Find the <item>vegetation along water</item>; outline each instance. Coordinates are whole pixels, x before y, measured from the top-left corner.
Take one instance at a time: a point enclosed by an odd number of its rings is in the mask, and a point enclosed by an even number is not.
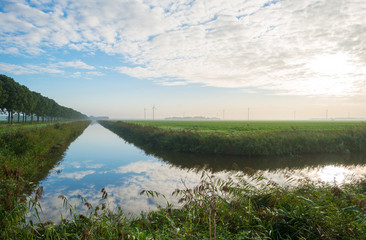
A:
[[[366,152],[366,122],[360,122],[251,122],[218,121],[212,122],[157,121],[101,121],[101,124],[119,135],[123,138],[147,149],[159,151],[187,152],[255,156],[294,155],[312,153],[339,153],[362,152]]]

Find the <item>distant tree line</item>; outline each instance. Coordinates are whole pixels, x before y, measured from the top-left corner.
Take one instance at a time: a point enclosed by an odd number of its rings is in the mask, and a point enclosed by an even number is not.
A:
[[[0,112],[8,114],[8,122],[13,123],[15,113],[17,114],[18,122],[22,121],[26,122],[29,117],[32,123],[36,117],[37,122],[41,121],[45,121],[86,119],[87,116],[73,109],[61,106],[52,99],[43,96],[39,93],[31,91],[25,86],[21,85],[8,76],[0,74]]]

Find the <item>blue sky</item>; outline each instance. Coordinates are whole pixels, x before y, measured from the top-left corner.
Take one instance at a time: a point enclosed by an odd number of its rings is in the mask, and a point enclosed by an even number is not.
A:
[[[264,120],[277,119],[286,120],[295,119],[324,118],[327,110],[329,117],[366,117],[365,97],[366,65],[366,1],[332,0],[309,1],[291,0],[276,1],[258,0],[209,0],[186,1],[174,0],[81,0],[77,1],[61,0],[1,0],[0,5],[0,73],[8,75],[29,88],[55,100],[62,105],[71,107],[88,115],[106,115],[112,118],[143,118],[146,107],[148,119],[152,117],[152,105],[156,106],[156,117],[189,116],[223,117],[224,110],[226,119],[247,119],[247,108],[250,108],[250,118]]]

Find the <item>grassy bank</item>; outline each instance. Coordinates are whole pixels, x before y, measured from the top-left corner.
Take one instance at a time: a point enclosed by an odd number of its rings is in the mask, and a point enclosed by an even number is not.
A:
[[[142,121],[127,122],[121,121],[100,121],[101,124],[125,139],[149,151],[161,151],[184,152],[253,156],[297,155],[311,153],[339,153],[362,152],[366,152],[366,123],[362,122],[202,122],[152,121],[148,122]]]
[[[8,169],[13,169],[17,168],[24,179],[28,181],[38,181],[47,174],[50,168],[55,164],[54,157],[56,155],[64,152],[68,145],[80,135],[89,124],[89,121],[79,121],[77,122],[71,122],[34,125],[23,125],[9,126],[0,130],[0,163],[3,169],[5,165]],[[0,170],[0,177],[4,179],[5,175],[3,170]]]
[[[141,213],[140,217],[130,218],[120,210],[114,211],[108,210],[108,195],[103,188],[101,194],[101,200],[99,206],[93,206],[85,199],[81,198],[88,213],[83,215],[77,213],[77,209],[70,205],[64,196],[58,196],[64,200],[64,206],[70,210],[71,219],[63,221],[56,225],[50,222],[44,222],[37,224],[30,222],[19,225],[13,224],[1,234],[3,238],[16,239],[366,239],[366,233],[366,182],[362,181],[340,187],[327,185],[317,186],[309,184],[305,184],[294,189],[284,189],[273,184],[255,188],[239,177],[226,181],[221,180],[206,174],[199,185],[192,189],[176,190],[173,194],[180,198],[184,207],[177,209],[169,205],[158,210],[146,213]],[[41,212],[41,208],[36,203],[36,198],[41,196],[37,194],[34,198],[34,204],[27,205],[19,202],[17,206],[26,212],[35,207]],[[157,197],[158,193],[150,191],[144,191],[140,194],[146,194],[151,197]],[[260,184],[262,179],[253,176]]]

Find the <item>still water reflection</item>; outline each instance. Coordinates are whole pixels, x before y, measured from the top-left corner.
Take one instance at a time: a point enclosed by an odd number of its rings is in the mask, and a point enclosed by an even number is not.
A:
[[[79,194],[96,206],[101,198],[100,189],[105,188],[109,195],[108,197],[109,207],[113,209],[119,206],[127,213],[136,214],[140,212],[156,208],[156,204],[165,205],[165,199],[156,199],[152,200],[138,194],[145,189],[157,191],[165,195],[171,203],[176,204],[176,200],[169,196],[177,188],[183,188],[182,181],[189,187],[196,185],[199,181],[202,171],[215,172],[216,176],[224,178],[244,169],[252,169],[256,170],[265,177],[274,181],[281,185],[294,184],[299,180],[306,178],[317,181],[327,182],[333,184],[341,184],[363,176],[366,172],[366,157],[362,155],[317,155],[294,158],[264,158],[246,159],[234,157],[200,156],[189,154],[170,154],[162,153],[148,155],[142,150],[126,142],[113,133],[98,124],[92,124],[84,132],[69,148],[66,152],[63,159],[40,184],[44,189],[44,194],[41,203],[47,219],[56,222],[60,220],[60,212],[62,212],[62,199],[57,198],[61,194],[66,196],[72,204],[79,204],[80,209],[84,208],[78,200]],[[293,181],[288,181],[289,177]]]

